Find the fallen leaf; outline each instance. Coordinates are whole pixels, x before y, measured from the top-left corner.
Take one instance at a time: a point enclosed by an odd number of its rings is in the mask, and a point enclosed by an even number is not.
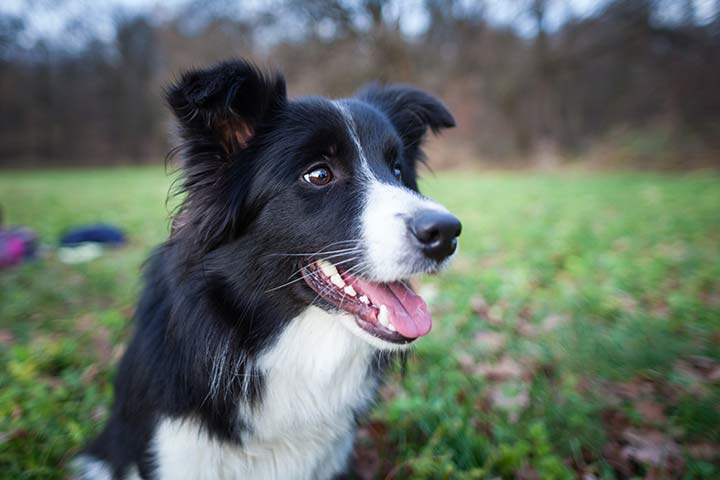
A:
[[[549,332],[553,330],[566,323],[568,319],[565,316],[557,314],[550,314],[542,320],[541,327],[544,332]]]
[[[0,345],[7,346],[14,344],[16,339],[14,335],[10,330],[4,329],[0,329]]]
[[[616,439],[621,437],[623,433],[631,424],[631,420],[622,410],[614,409],[604,409],[601,413],[604,425],[609,437]]]
[[[92,332],[98,325],[97,317],[92,314],[86,314],[79,317],[75,322],[77,329],[82,332]]]
[[[352,460],[352,469],[355,477],[364,480],[371,480],[378,477],[381,465],[381,458],[377,448],[369,438],[368,432],[361,428],[357,435]]]
[[[644,422],[651,425],[658,425],[664,423],[666,419],[663,406],[651,400],[642,400],[635,403],[634,407],[641,416]]]
[[[380,397],[384,403],[388,403],[395,398],[400,395],[405,394],[402,386],[397,383],[393,382],[387,382],[380,386],[378,393]]]
[[[692,357],[680,360],[675,364],[675,373],[684,378],[688,383],[686,390],[695,395],[702,397],[707,395],[709,391],[709,384],[717,383],[720,379],[720,364],[714,360],[706,357],[697,356]]]
[[[497,409],[506,412],[511,423],[516,423],[519,419],[520,415],[529,404],[529,386],[524,382],[510,381],[495,386],[490,389],[489,394],[491,405]]]
[[[525,465],[515,470],[514,474],[514,478],[521,480],[540,480],[540,476],[537,471],[533,466],[529,465]]]
[[[92,384],[97,377],[100,372],[100,370],[97,364],[92,364],[86,368],[82,376],[82,381],[83,385],[87,387]]]
[[[603,459],[611,466],[621,474],[622,478],[630,478],[633,476],[634,470],[632,463],[627,457],[627,456],[623,454],[622,447],[618,442],[610,442],[603,447]]]
[[[471,366],[470,373],[476,375],[485,377],[491,381],[504,381],[512,379],[530,379],[533,372],[527,367],[506,355],[497,362],[493,363],[479,363]]]
[[[105,327],[97,327],[92,334],[93,346],[101,361],[106,363],[112,360],[113,356],[113,346],[111,340],[111,331]]]
[[[479,331],[474,336],[474,342],[483,350],[490,353],[496,353],[501,350],[502,350],[505,345],[507,340],[505,335],[499,332],[485,331]]]
[[[686,447],[686,449],[689,455],[699,460],[712,461],[720,459],[720,445],[718,444],[706,442],[706,443],[693,444]]]
[[[471,298],[470,303],[471,308],[473,312],[477,314],[482,316],[486,316],[489,307],[487,302],[484,297],[480,295],[476,295]]]
[[[657,467],[662,471],[673,475],[673,476],[681,474],[684,470],[685,464],[680,448],[674,440],[662,432],[655,430],[640,430],[629,428],[623,434],[623,439],[629,444],[622,448],[622,453],[626,458],[648,467]]]
[[[490,307],[487,311],[486,315],[489,323],[494,326],[503,326],[503,321],[504,309],[499,305],[497,304]]]
[[[637,377],[627,382],[617,382],[609,384],[607,388],[614,394],[623,399],[636,400],[651,397],[656,393],[656,385],[651,381],[644,378]]]
[[[531,338],[537,337],[540,332],[539,328],[531,323],[527,321],[523,320],[518,323],[516,327],[517,333],[521,336]]]
[[[92,411],[91,416],[91,418],[96,422],[100,422],[104,420],[107,416],[107,408],[103,406],[98,406]]]
[[[43,381],[46,384],[53,389],[57,389],[61,387],[65,384],[63,380],[58,377],[47,375],[41,375],[38,379]]]

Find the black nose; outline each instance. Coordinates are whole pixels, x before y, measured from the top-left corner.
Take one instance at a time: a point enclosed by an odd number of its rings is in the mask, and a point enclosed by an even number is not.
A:
[[[460,235],[462,226],[460,220],[451,214],[432,210],[424,210],[415,214],[411,222],[411,228],[414,235],[420,243],[422,249],[426,256],[437,261],[441,261],[453,254],[457,247],[457,237]]]

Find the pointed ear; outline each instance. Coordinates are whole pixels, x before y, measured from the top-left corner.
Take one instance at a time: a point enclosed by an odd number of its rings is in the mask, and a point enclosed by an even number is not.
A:
[[[255,134],[256,126],[284,106],[287,100],[285,81],[280,73],[270,74],[263,73],[255,66],[243,60],[237,60],[221,63],[208,69],[185,72],[178,81],[165,90],[166,100],[176,117],[180,126],[180,135],[185,140],[200,140],[216,142],[228,156],[246,147]]]
[[[404,85],[389,85],[371,84],[360,90],[356,95],[360,99],[365,101],[377,107],[387,115],[399,133],[405,146],[406,156],[415,160],[420,154],[420,147],[428,129],[437,134],[441,129],[455,127],[454,117],[439,99],[423,91],[413,87]]]

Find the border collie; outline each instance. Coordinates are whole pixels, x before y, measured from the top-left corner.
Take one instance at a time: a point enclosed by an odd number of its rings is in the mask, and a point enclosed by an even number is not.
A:
[[[421,143],[426,133],[454,126],[454,118],[439,100],[413,87],[370,85],[348,99],[303,98],[288,100],[282,74],[264,72],[242,59],[183,74],[166,92],[166,99],[177,119],[181,160],[178,188],[183,200],[173,219],[171,237],[152,254],[144,273],[144,289],[137,309],[135,332],[117,372],[114,405],[107,426],[76,460],[78,478],[98,479],[163,478],[327,479],[347,475],[357,421],[368,410],[393,352],[400,352],[432,328],[427,306],[406,282],[413,276],[441,271],[454,255],[462,224],[445,208],[418,193],[416,167],[423,158]]]

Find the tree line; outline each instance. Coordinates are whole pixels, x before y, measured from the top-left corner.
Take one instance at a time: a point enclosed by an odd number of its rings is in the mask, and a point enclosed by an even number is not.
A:
[[[693,0],[609,0],[589,12],[568,16],[559,23],[551,17],[560,0],[508,0],[503,8],[514,13],[514,21],[500,22],[490,14],[493,1],[425,0],[409,9],[408,2],[373,0],[277,0],[264,5],[218,0],[187,3],[173,11],[117,12],[113,17],[111,35],[96,33],[91,16],[67,23],[70,42],[28,35],[28,15],[0,14],[0,166],[96,165],[159,162],[168,148],[169,117],[162,103],[162,87],[182,70],[232,56],[248,56],[270,66],[280,65],[285,72],[292,95],[317,94],[343,97],[370,80],[415,83],[442,96],[457,116],[458,128],[448,134],[438,155],[445,164],[482,162],[503,164],[554,163],[574,158],[595,159],[602,164],[660,167],[720,166],[720,0],[715,1],[714,12],[700,19]],[[409,18],[422,19],[422,27],[409,32],[403,23]],[[51,3],[59,11],[72,0]],[[48,4],[37,0],[37,8]]]

